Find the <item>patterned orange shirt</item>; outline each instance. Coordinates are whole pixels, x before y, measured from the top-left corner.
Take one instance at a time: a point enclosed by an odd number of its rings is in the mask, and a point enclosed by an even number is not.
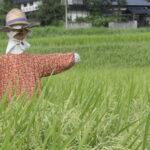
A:
[[[14,91],[15,91],[16,95],[18,95],[22,93],[26,93],[28,96],[32,96],[36,89],[40,88],[40,78],[52,75],[57,74],[67,69],[68,69],[74,65],[74,53],[58,54],[37,55],[32,55],[25,53],[23,53],[18,55],[7,53],[9,54],[1,55],[0,58],[0,97],[4,96],[5,93],[9,94],[8,95],[8,101],[10,101]]]

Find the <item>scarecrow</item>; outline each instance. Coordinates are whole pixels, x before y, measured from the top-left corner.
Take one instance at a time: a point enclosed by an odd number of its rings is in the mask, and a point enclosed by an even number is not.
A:
[[[29,97],[31,97],[35,91],[36,90],[40,89],[40,78],[60,73],[72,67],[75,63],[80,61],[80,56],[76,53],[67,53],[63,54],[59,53],[55,54],[37,55],[33,55],[25,53],[24,51],[28,49],[31,45],[26,41],[24,39],[29,32],[32,27],[38,26],[38,24],[36,23],[29,23],[25,15],[20,9],[15,8],[8,12],[8,13],[6,17],[6,26],[1,28],[0,27],[0,31],[5,32],[6,32],[9,38],[8,45],[6,50],[6,54],[2,55],[0,55],[0,97],[4,96],[6,92],[8,95],[8,101],[12,101],[11,100],[14,90],[16,95],[21,95],[19,94],[24,93]]]

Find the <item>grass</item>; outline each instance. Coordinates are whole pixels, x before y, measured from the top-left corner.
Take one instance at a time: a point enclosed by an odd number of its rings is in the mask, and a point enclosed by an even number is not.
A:
[[[42,94],[38,98],[33,96],[31,101],[24,101],[22,96],[19,100],[14,100],[9,104],[7,104],[5,97],[1,100],[0,111],[0,149],[5,150],[81,150],[146,150],[150,149],[150,133],[149,129],[150,121],[150,80],[149,76],[150,72],[150,45],[149,41],[150,37],[150,29],[146,28],[134,30],[130,29],[126,30],[111,30],[103,28],[82,29],[75,29],[67,30],[59,28],[49,27],[44,28],[36,28],[33,32],[33,36],[28,39],[32,46],[28,53],[38,53],[43,54],[47,53],[77,51],[81,56],[82,61],[77,65],[71,69],[61,74],[42,79]],[[5,48],[7,44],[6,37],[2,33],[0,43],[0,54],[4,53]]]

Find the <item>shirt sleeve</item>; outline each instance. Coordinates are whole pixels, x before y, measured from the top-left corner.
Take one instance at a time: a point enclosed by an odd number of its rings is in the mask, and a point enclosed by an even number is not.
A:
[[[59,53],[57,54],[38,55],[35,55],[35,60],[34,58],[35,65],[39,73],[40,78],[41,77],[44,77],[60,73],[70,68],[74,65],[75,62],[74,53],[68,53],[64,54]]]

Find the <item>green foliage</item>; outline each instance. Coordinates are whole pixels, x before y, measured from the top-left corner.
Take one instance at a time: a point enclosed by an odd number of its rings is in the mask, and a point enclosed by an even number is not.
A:
[[[17,6],[16,2],[19,0],[3,0],[4,4],[4,6],[6,13],[13,8],[17,7]]]
[[[83,18],[85,17],[77,17],[75,21],[75,22],[80,23],[87,23],[91,21],[90,17],[91,19],[91,17],[88,16],[88,17]]]
[[[106,16],[89,16],[85,18],[80,17],[82,18],[78,18],[77,17],[76,22],[81,23],[86,22],[91,23],[93,27],[108,27],[108,23],[113,21],[117,21],[117,18],[116,17]]]
[[[87,22],[89,22],[93,25],[91,26],[100,27],[108,27],[108,23],[114,21],[116,21],[118,19],[114,17],[104,16],[106,17],[102,16],[90,16],[88,17],[87,18]]]
[[[126,4],[126,0],[117,0],[120,5],[125,5]]]
[[[15,3],[19,0],[2,0],[4,1],[0,2],[0,25],[4,25],[5,23],[5,17],[8,12],[9,11],[13,8],[15,8],[19,6]]]
[[[92,25],[97,27],[102,26],[106,26],[104,27],[108,26],[109,21],[110,23],[110,18],[100,17],[94,17],[92,23]]]
[[[111,7],[111,0],[84,0],[84,3],[86,7],[90,12],[92,15],[100,15],[109,8]]]
[[[43,4],[39,6],[39,9],[36,14],[36,19],[40,21],[42,23],[40,24],[44,26],[47,25],[59,25],[61,24],[63,19],[64,19],[64,13],[65,15],[64,11],[65,13],[64,4],[63,6],[60,2],[60,0],[43,0]]]
[[[4,3],[2,1],[0,4],[0,25],[4,25],[5,21],[5,15],[6,11],[4,5]]]

